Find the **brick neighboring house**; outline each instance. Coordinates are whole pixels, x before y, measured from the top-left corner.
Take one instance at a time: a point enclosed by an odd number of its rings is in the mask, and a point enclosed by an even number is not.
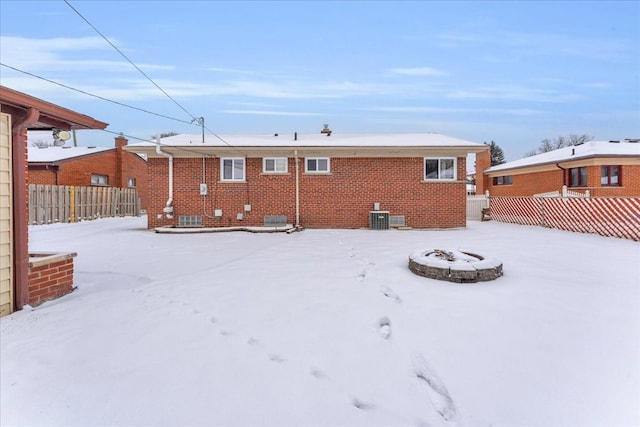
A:
[[[25,305],[41,301],[72,289],[73,271],[69,266],[69,260],[76,254],[68,254],[60,256],[53,254],[38,254],[37,260],[31,257],[28,251],[28,210],[27,184],[28,180],[27,155],[27,131],[32,130],[53,130],[105,129],[108,124],[90,117],[0,85],[0,284],[0,316],[4,316]],[[57,269],[60,276],[50,274]],[[47,268],[38,272],[33,270]]]
[[[285,216],[288,223],[314,228],[357,228],[369,226],[370,212],[377,208],[394,216],[404,216],[405,225],[417,228],[453,228],[466,226],[466,155],[487,150],[485,145],[433,133],[415,134],[379,134],[341,135],[326,129],[317,134],[230,136],[218,138],[208,135],[203,143],[201,135],[179,135],[163,139],[160,144],[145,142],[126,146],[126,150],[147,155],[149,167],[148,227],[178,226],[181,222],[194,222],[206,227],[237,226],[263,226],[266,217]]]
[[[476,181],[477,193],[481,194],[488,190],[492,196],[529,196],[561,190],[564,184],[570,190],[583,193],[588,190],[591,196],[627,197],[640,197],[640,139],[629,139],[622,141],[590,141],[580,145],[567,147],[491,167],[489,151],[476,154]]]
[[[147,161],[137,154],[128,152],[123,149],[127,144],[129,140],[119,135],[115,140],[115,148],[107,147],[59,147],[51,146],[44,148],[29,146],[29,184],[81,186],[107,186],[119,188],[137,188],[140,200],[141,208],[146,210],[147,200]]]

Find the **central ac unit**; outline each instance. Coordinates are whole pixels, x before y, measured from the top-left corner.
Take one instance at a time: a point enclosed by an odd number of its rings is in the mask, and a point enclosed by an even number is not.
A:
[[[389,229],[389,211],[370,211],[370,215],[369,219],[370,229],[375,230],[385,230]]]

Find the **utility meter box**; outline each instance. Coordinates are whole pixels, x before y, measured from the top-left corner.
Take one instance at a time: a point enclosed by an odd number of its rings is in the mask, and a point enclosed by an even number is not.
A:
[[[200,190],[199,188],[200,195],[207,195],[208,190],[207,185],[206,183],[201,183],[200,186]]]

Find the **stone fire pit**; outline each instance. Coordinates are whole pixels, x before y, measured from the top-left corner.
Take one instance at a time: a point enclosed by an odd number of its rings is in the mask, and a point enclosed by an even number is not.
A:
[[[493,280],[503,275],[502,264],[500,261],[494,258],[487,258],[473,253],[456,250],[430,249],[413,252],[409,257],[409,269],[414,273],[421,276],[440,280],[444,280],[459,283],[472,283]]]

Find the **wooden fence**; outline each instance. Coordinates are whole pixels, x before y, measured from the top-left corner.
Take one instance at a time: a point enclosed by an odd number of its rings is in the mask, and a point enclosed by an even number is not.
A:
[[[79,187],[69,186],[39,185],[29,184],[29,223],[33,225],[48,224],[59,222],[76,222],[104,217],[127,216],[138,216],[140,203],[136,189],[124,189],[109,187]]]
[[[490,197],[491,219],[502,222],[541,226],[577,232],[624,238],[640,242],[640,197],[581,197],[577,198],[565,197]]]

